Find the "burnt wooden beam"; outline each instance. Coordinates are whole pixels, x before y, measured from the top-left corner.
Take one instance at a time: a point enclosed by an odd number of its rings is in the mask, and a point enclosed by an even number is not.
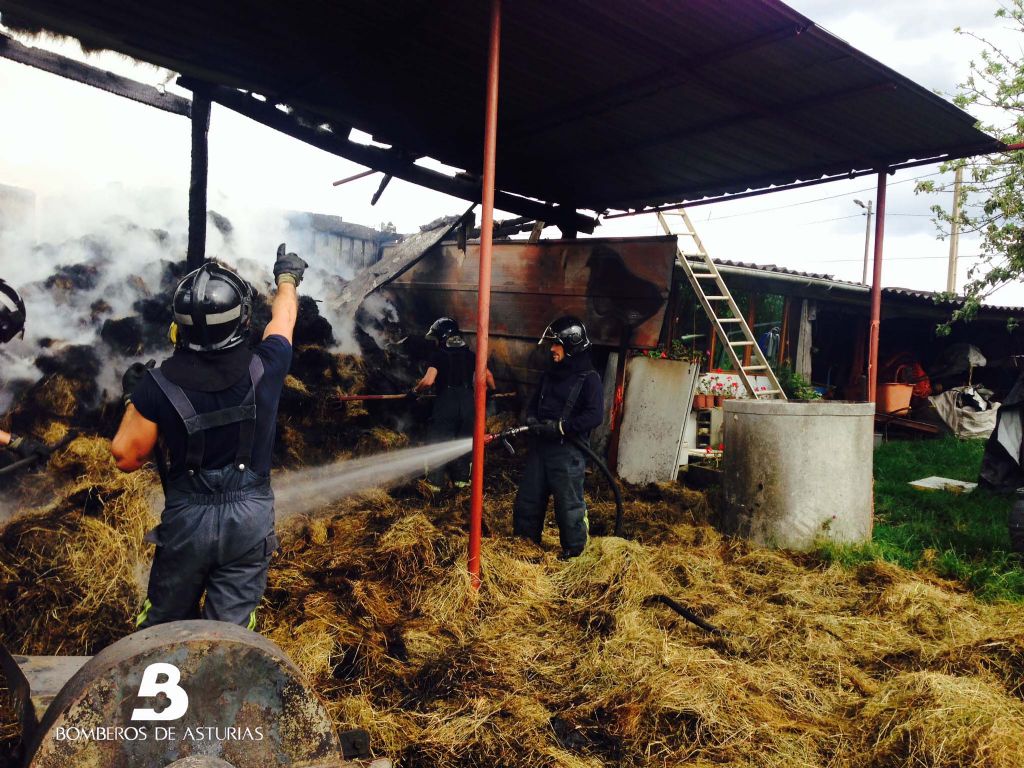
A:
[[[403,151],[358,144],[347,139],[349,127],[345,126],[345,136],[327,128],[322,120],[279,107],[273,98],[259,99],[246,92],[222,86],[208,86],[211,100],[265,125],[325,151],[400,179],[475,203],[481,201],[481,184],[479,179],[463,174],[453,177],[417,165]],[[573,208],[548,204],[505,192],[495,191],[495,208],[590,234],[597,225],[596,219],[579,213]],[[179,78],[179,85],[194,91],[206,85],[189,78]]]
[[[0,35],[0,57],[47,72],[174,114],[189,117],[191,113],[191,103],[189,99],[161,91],[157,88],[63,56],[43,49],[26,46],[8,36]]]
[[[196,88],[194,92],[191,126],[191,171],[189,191],[188,222],[187,267],[190,272],[201,267],[205,260],[208,174],[208,134],[210,122],[211,101],[204,88]]]

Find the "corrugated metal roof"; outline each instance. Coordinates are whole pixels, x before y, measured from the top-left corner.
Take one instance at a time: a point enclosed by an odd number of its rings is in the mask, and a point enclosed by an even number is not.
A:
[[[517,0],[504,4],[497,178],[500,189],[567,207],[598,210],[632,207],[746,190],[950,154],[974,153],[1002,146],[974,128],[971,116],[841,41],[777,0]],[[113,49],[175,70],[198,80],[255,91],[303,111],[306,119],[328,123],[339,138],[354,126],[414,156],[428,155],[475,175],[481,171],[483,102],[489,4],[480,0],[402,0],[326,3],[314,1],[232,3],[203,0],[139,3],[128,0],[0,0],[4,23],[74,35],[90,46]]]
[[[853,288],[859,293],[863,293],[866,287],[862,283],[835,279],[832,275],[799,271],[771,264],[761,264],[721,259],[713,259],[716,265],[737,268],[765,273],[765,277],[775,274],[806,278],[818,281],[827,281],[839,290]],[[963,303],[962,299],[952,299],[945,297],[944,293],[900,287],[882,287],[882,295],[919,301],[932,305],[945,306],[951,309]],[[1013,313],[1024,313],[1024,307],[1018,306],[983,304],[982,311]]]

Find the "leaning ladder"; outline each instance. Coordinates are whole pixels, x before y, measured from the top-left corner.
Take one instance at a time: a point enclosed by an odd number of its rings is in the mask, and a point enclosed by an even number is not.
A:
[[[677,236],[677,261],[685,273],[695,293],[712,323],[745,387],[752,397],[759,399],[787,399],[774,373],[756,341],[740,310],[728,289],[717,267],[709,256],[684,207],[657,213],[658,219],[664,233]],[[768,390],[757,391],[749,377],[754,375],[765,376],[769,381]],[[743,339],[739,341],[730,341],[726,326],[731,326],[741,331]],[[679,237],[691,238],[695,249],[694,253],[684,250],[679,244]],[[750,365],[743,366],[741,355],[745,348],[751,348]],[[730,317],[720,314],[714,308],[724,306],[729,310]],[[714,293],[708,294],[704,289],[704,284],[714,283]],[[669,220],[676,222],[679,226],[674,230]]]

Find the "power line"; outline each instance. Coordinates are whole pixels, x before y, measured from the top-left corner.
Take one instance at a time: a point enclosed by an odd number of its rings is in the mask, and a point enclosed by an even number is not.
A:
[[[921,256],[899,257],[890,257],[884,258],[884,263],[895,261],[927,260],[936,259],[948,260],[948,256],[944,255],[938,256]],[[813,263],[830,263],[853,262],[862,262],[864,258],[825,259],[818,259]],[[971,255],[967,256],[959,256],[958,259],[979,259],[985,257],[982,255]]]
[[[859,213],[803,223],[797,226],[805,226],[836,221],[853,218],[859,218],[867,214]],[[932,214],[895,213],[887,213],[885,217],[926,217],[931,218]]]
[[[703,221],[711,222],[775,211],[848,196],[865,192],[875,191],[876,187],[870,187],[837,194],[768,208],[716,217],[712,218],[710,208],[708,218]],[[920,180],[934,176],[943,175],[940,171],[890,183],[888,187]]]

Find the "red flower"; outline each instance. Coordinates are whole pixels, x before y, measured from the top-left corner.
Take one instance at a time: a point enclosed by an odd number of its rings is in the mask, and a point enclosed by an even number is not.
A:
[[[662,360],[667,358],[667,354],[664,352],[662,352],[660,356]]]
[[[720,443],[718,448],[720,451],[724,451],[724,443]]]

